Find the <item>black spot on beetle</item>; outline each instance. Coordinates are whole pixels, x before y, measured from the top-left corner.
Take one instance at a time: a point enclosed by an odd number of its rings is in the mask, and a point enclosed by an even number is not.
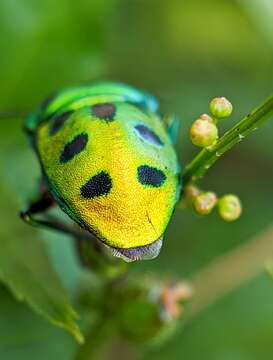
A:
[[[157,134],[153,133],[155,132],[149,128],[145,125],[141,124],[137,125],[136,124],[135,128],[137,132],[140,136],[143,139],[151,143],[159,146],[163,146],[163,142],[162,141]]]
[[[63,150],[60,156],[60,161],[61,163],[65,163],[72,159],[73,158],[82,151],[84,150],[88,141],[88,136],[85,132],[81,134],[77,135],[74,139],[65,145]]]
[[[107,195],[110,191],[112,187],[112,180],[109,174],[103,171],[100,172],[100,173],[94,176],[84,184],[81,188],[81,194],[84,198],[89,199],[90,199],[104,195]]]
[[[144,185],[150,185],[148,186],[158,187],[162,186],[166,179],[166,175],[165,174],[162,170],[147,165],[143,165],[138,167],[137,172],[139,182]]]
[[[73,112],[73,110],[69,110],[71,111],[68,111],[58,114],[57,115],[53,117],[51,126],[49,131],[49,135],[55,135],[62,127],[64,123],[70,116]]]
[[[91,109],[92,115],[100,119],[108,121],[113,121],[116,113],[116,108],[114,104],[108,103],[104,103],[100,104],[96,104],[91,107]]]

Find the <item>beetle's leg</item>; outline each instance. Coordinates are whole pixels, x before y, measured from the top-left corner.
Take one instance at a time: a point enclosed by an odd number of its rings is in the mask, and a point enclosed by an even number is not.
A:
[[[175,144],[177,139],[179,127],[179,122],[178,118],[174,115],[173,114],[169,114],[164,116],[163,121],[166,127],[168,133],[173,143]]]
[[[87,239],[91,237],[89,233],[83,230],[79,227],[73,227],[66,224],[58,220],[51,216],[47,215],[45,219],[39,219],[33,216],[36,214],[44,212],[47,208],[42,207],[46,205],[44,203],[40,203],[40,200],[35,203],[31,204],[29,208],[25,211],[21,211],[20,214],[21,219],[30,225],[37,227],[41,227],[54,230],[70,235],[79,239]],[[37,211],[31,212],[32,209],[38,209],[42,211]]]
[[[55,204],[54,200],[43,183],[41,182],[39,193],[39,197],[34,201],[29,203],[26,210],[20,212],[20,218],[28,224],[38,227],[44,227],[51,228],[56,230],[57,229],[64,232],[64,227],[60,224],[54,221],[43,220],[35,218],[34,215],[41,214],[45,213],[48,209],[52,208]]]
[[[53,200],[49,197],[48,197],[43,193],[42,192],[40,198],[35,201],[30,203],[27,208],[28,209],[20,211],[20,215],[21,219],[27,223],[27,224],[38,227],[43,227],[52,228],[56,229],[56,225],[46,220],[42,220],[35,218],[35,215],[44,213],[55,204]]]
[[[27,214],[30,216],[36,214],[45,212],[47,210],[55,205],[55,203],[54,201],[48,192],[42,192],[37,200],[30,203],[29,204],[27,208],[27,210],[20,212],[23,214]]]
[[[35,201],[29,204],[26,210],[20,212],[20,216],[26,223],[36,227],[41,227],[56,230],[63,233],[68,234],[79,239],[86,239],[91,237],[91,235],[77,226],[73,227],[66,224],[47,214],[45,219],[39,219],[34,216],[40,214],[44,214],[48,209],[52,208],[56,204],[54,200],[46,188],[42,183],[41,185],[39,198]]]
[[[36,220],[32,216],[39,213],[43,213],[47,210],[55,205],[55,201],[54,200],[48,191],[43,182],[41,182],[39,189],[39,195],[37,199],[36,200],[29,203],[26,210],[20,212],[20,217],[26,222],[32,225],[36,225],[35,222]]]
[[[91,238],[91,235],[79,227],[78,228],[70,226],[64,223],[59,221],[53,217],[49,217],[49,216],[45,219],[39,219],[35,218],[32,214],[27,211],[21,212],[20,211],[20,216],[23,220],[24,221],[29,224],[36,227],[40,227],[50,229],[69,235],[78,239],[87,239]]]

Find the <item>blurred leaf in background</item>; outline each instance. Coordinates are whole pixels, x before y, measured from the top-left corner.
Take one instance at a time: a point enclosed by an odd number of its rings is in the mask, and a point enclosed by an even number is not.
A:
[[[47,254],[45,245],[36,237],[18,220],[12,224],[13,232],[12,237],[8,221],[10,212],[14,211],[15,205],[11,201],[12,196],[9,196],[9,191],[4,189],[4,194],[0,197],[5,206],[5,211],[0,207],[0,216],[4,225],[0,229],[1,244],[0,255],[0,281],[7,285],[8,287],[19,301],[24,301],[30,305],[33,310],[40,314],[52,323],[68,331],[80,342],[82,342],[82,336],[76,322],[78,316],[69,303],[68,296],[58,277],[55,273]]]
[[[181,129],[178,145],[179,156],[184,164],[193,156],[194,150],[188,137],[188,131],[193,120],[207,110],[208,101],[215,96],[226,95],[234,105],[234,114],[224,127],[228,127],[257,105],[272,92],[273,76],[272,18],[273,4],[271,0],[195,0],[172,0],[167,2],[162,0],[80,0],[75,3],[64,1],[2,0],[0,4],[0,84],[0,111],[16,110],[30,111],[50,92],[62,87],[95,79],[110,79],[124,81],[155,93],[161,101],[163,111],[176,112],[181,119]],[[272,145],[273,125],[271,121],[228,154],[210,171],[202,183],[203,188],[216,190],[219,194],[234,192],[240,195],[244,206],[243,216],[237,223],[225,224],[215,216],[200,218],[187,211],[177,211],[166,235],[163,251],[157,260],[132,265],[135,272],[154,271],[166,276],[184,277],[200,269],[214,258],[243,243],[269,225],[273,219],[272,203],[273,159]],[[144,348],[141,359],[174,359],[182,357],[193,360],[201,358],[231,360],[271,359],[273,353],[272,280],[261,275],[237,292],[227,297],[196,319],[160,348]],[[18,211],[35,185],[39,172],[36,160],[21,132],[21,119],[1,120],[0,142],[1,148],[0,208],[1,212],[0,225],[6,241],[17,239],[22,231],[29,241],[36,241],[37,232],[19,224]],[[7,359],[73,359],[76,345],[64,332],[49,325],[35,315],[23,304],[17,304],[3,287],[1,291],[0,320],[0,358]],[[39,231],[47,247],[54,267],[72,297],[76,293],[80,270],[68,238]]]
[[[26,0],[14,0],[8,1],[1,1],[0,8],[1,19],[0,26],[0,46],[4,55],[0,58],[1,78],[1,108],[19,108],[23,110],[32,110],[35,105],[51,92],[63,86],[99,78],[104,74],[107,65],[102,50],[105,46],[107,27],[107,19],[110,15],[113,5],[111,0],[81,0],[75,3],[69,3],[63,0],[58,1],[48,0],[44,1]]]

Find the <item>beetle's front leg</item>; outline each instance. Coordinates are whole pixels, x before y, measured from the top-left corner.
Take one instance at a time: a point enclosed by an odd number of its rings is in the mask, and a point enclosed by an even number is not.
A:
[[[36,200],[29,203],[26,210],[20,211],[20,216],[23,221],[30,225],[37,227],[42,227],[51,229],[59,231],[65,233],[74,234],[71,228],[67,225],[48,215],[47,215],[46,219],[39,219],[34,216],[40,214],[45,214],[47,210],[48,210],[56,205],[54,200],[49,192],[45,186],[43,182],[42,182],[39,189],[39,194]]]
[[[70,235],[75,238],[80,239],[87,239],[94,238],[88,232],[84,230],[77,226],[72,226],[60,221],[54,217],[44,213],[48,210],[56,205],[54,200],[42,182],[39,191],[39,195],[35,201],[29,203],[26,210],[20,212],[20,216],[22,220],[28,224],[36,227],[40,227],[50,229]],[[38,215],[43,213],[46,217],[43,219],[38,218],[34,215]]]
[[[27,223],[31,225],[36,226],[40,224],[35,220],[33,216],[36,214],[43,213],[55,205],[55,201],[54,200],[43,183],[42,181],[39,188],[39,195],[38,195],[36,200],[34,201],[29,202],[29,203],[26,210],[24,210],[20,211],[20,217]]]

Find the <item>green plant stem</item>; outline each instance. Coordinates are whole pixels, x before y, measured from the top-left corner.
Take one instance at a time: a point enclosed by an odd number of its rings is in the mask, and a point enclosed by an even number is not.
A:
[[[189,280],[193,286],[195,294],[190,304],[187,315],[186,322],[198,315],[201,312],[213,304],[219,299],[238,288],[243,284],[246,283],[263,271],[265,271],[268,264],[272,263],[273,251],[273,226],[271,226],[252,240],[242,245],[213,261],[200,271],[192,276]]]
[[[259,126],[273,115],[273,95],[271,95],[265,102],[250,113],[235,125],[220,138],[214,146],[209,149],[202,149],[199,153],[186,167],[183,176],[184,189],[187,184],[193,183],[200,179],[205,173],[221,156],[253,131],[259,128]]]

